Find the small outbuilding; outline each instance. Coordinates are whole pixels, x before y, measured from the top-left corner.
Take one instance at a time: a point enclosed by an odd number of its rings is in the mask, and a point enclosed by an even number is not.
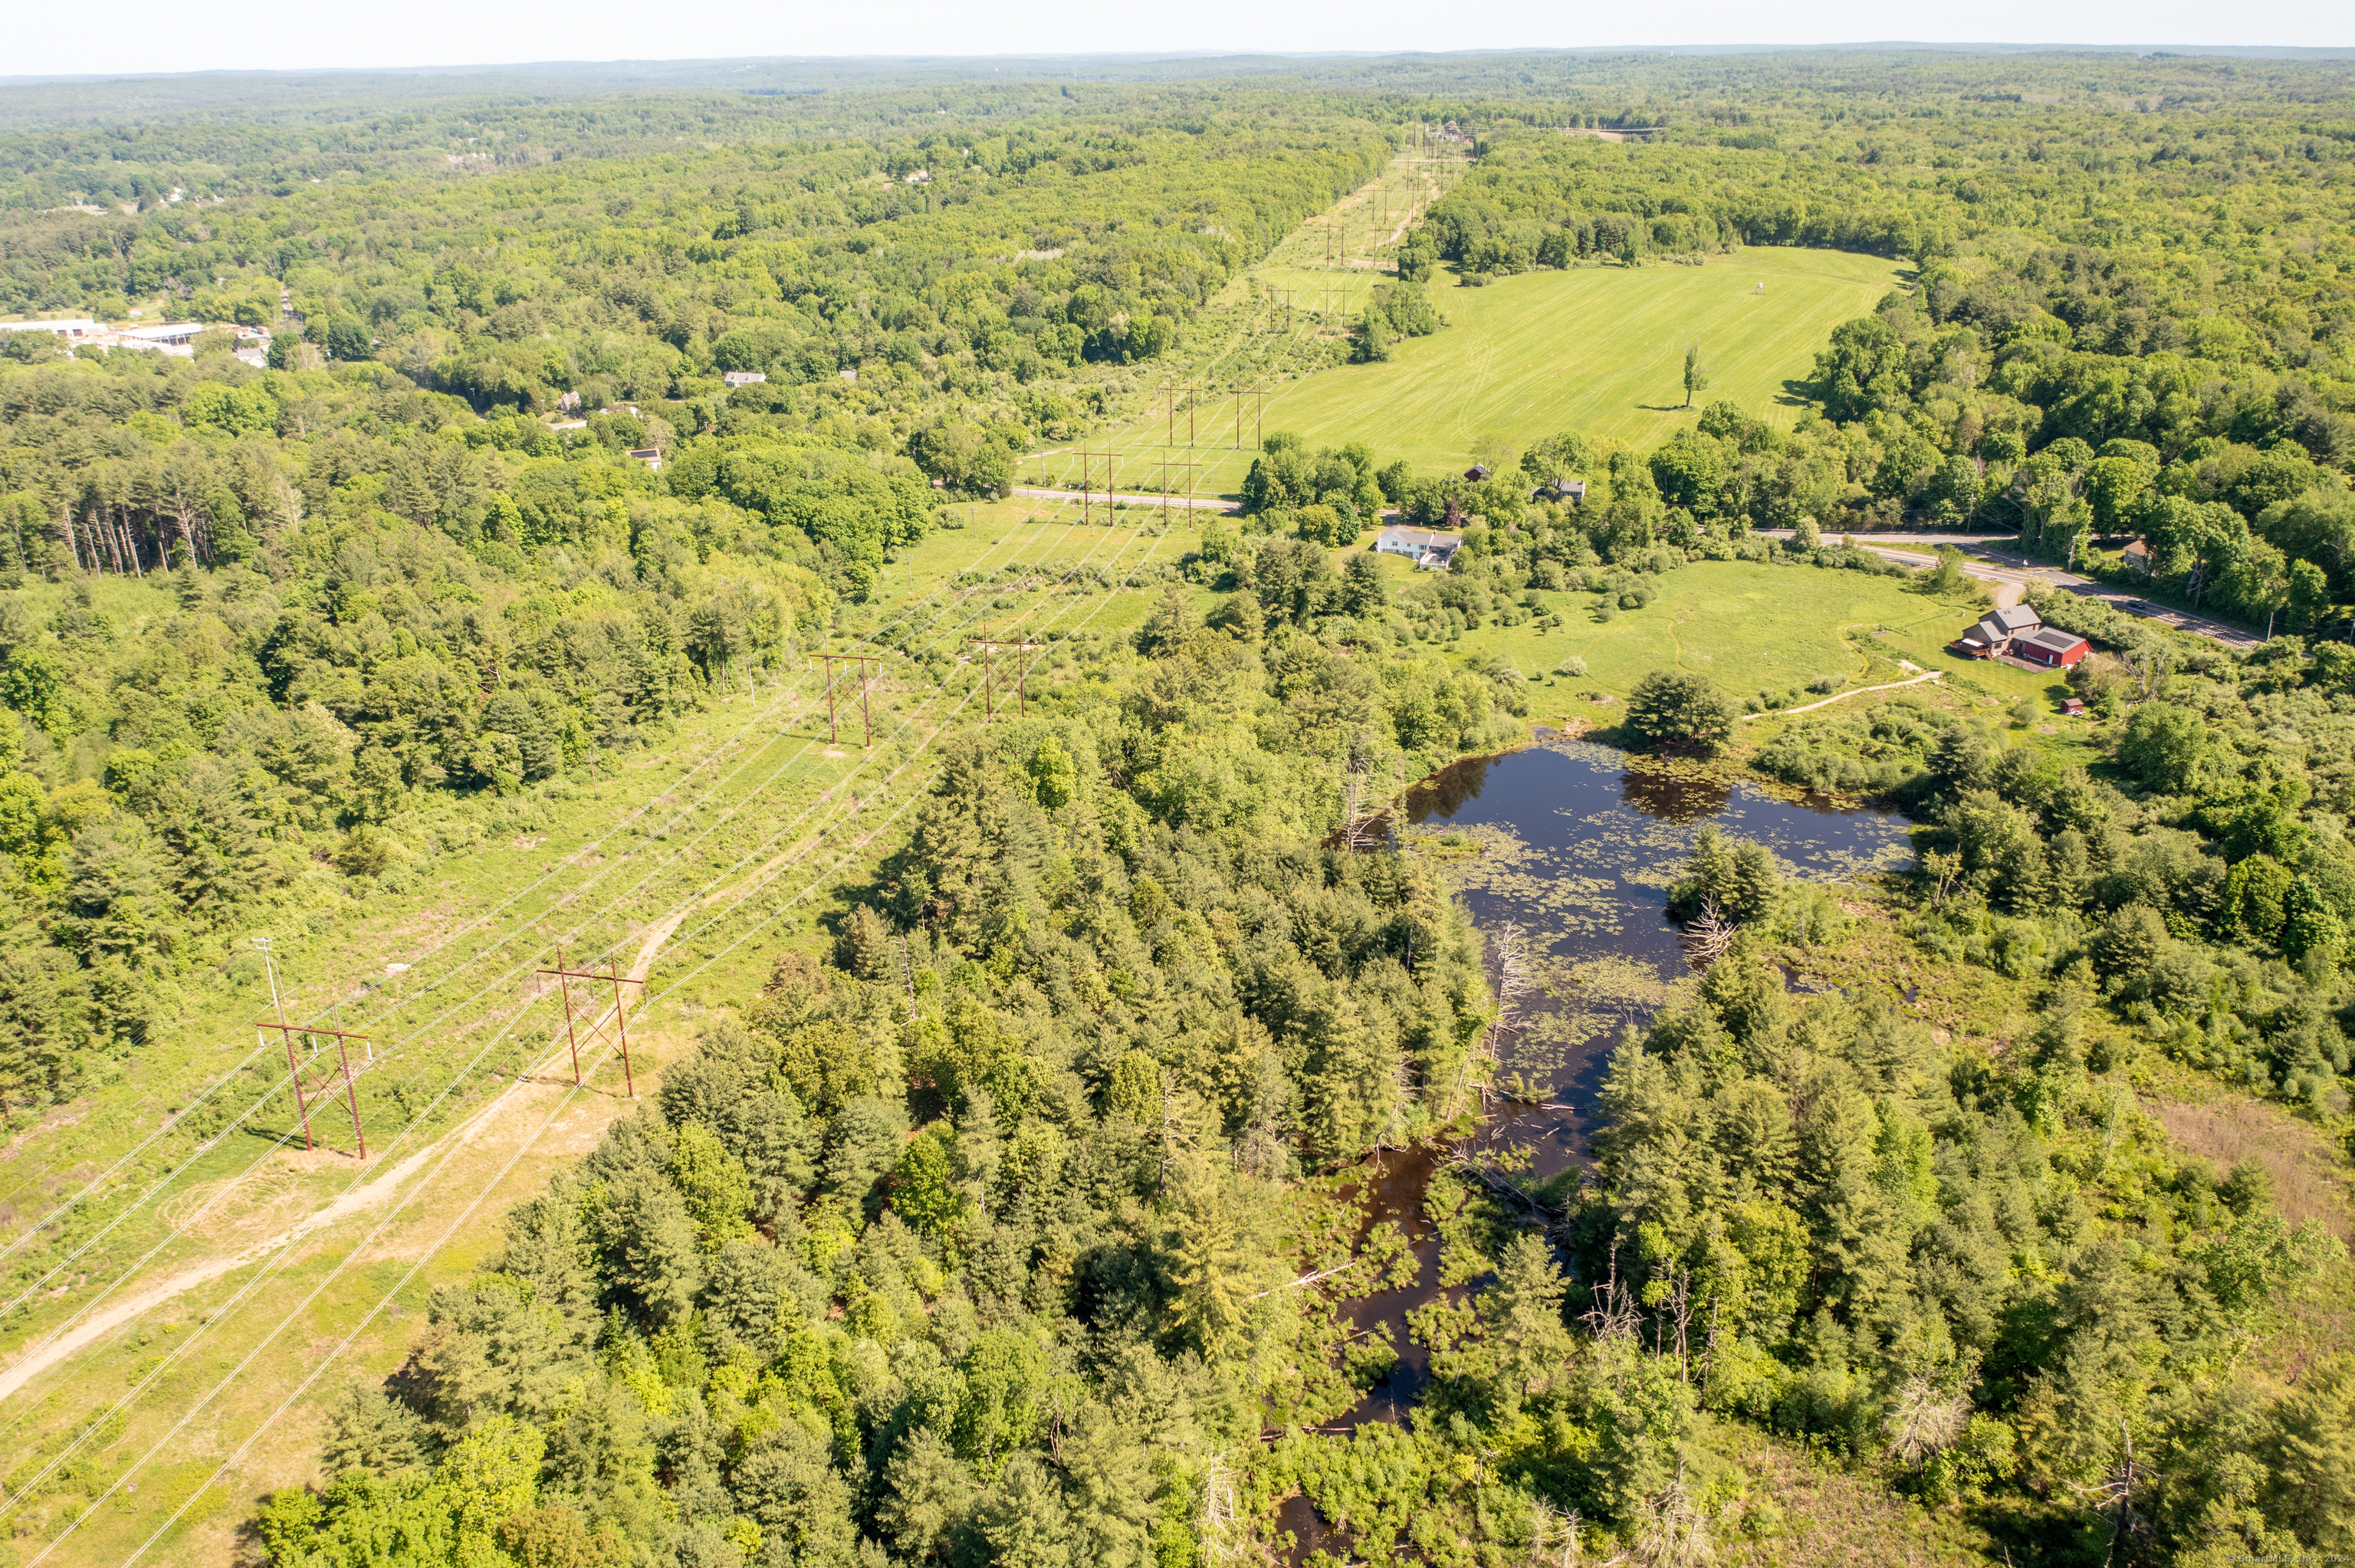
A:
[[[632,450],[627,454],[630,458],[645,463],[650,469],[658,471],[662,465],[662,459],[659,448],[651,448]]]
[[[1541,504],[1550,503],[1565,503],[1573,507],[1582,506],[1587,489],[1586,481],[1563,479],[1540,486],[1531,495],[1531,502]]]
[[[1476,482],[1484,482],[1491,476],[1491,471],[1484,464],[1476,463],[1465,472],[1465,478],[1468,481]]]
[[[2031,635],[2013,639],[2009,651],[2012,657],[2028,662],[2051,668],[2069,668],[2080,662],[2090,652],[2090,644],[2085,638],[2054,628],[2041,628]]]

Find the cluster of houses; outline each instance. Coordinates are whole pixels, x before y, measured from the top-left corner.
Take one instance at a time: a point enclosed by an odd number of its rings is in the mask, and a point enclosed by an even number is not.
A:
[[[196,335],[208,329],[208,323],[187,322],[117,327],[91,318],[0,322],[0,333],[47,332],[57,337],[69,353],[80,346],[136,349],[185,357],[193,356]],[[226,328],[238,335],[234,354],[258,366],[266,357],[272,335],[267,328],[237,326]]]
[[[1953,649],[1966,657],[1995,660],[2030,669],[2057,670],[2073,667],[2091,652],[2087,640],[2074,633],[2045,626],[2037,611],[2024,604],[1991,609],[1954,641]]]
[[[1377,538],[1376,552],[1405,556],[1423,569],[1446,569],[1462,546],[1462,534],[1451,528],[1435,530],[1401,524],[1386,526]],[[1532,503],[1582,505],[1587,487],[1584,480],[1558,479],[1539,486],[1530,495]],[[1487,465],[1476,463],[1465,472],[1465,479],[1477,484],[1492,476]],[[1450,500],[1446,522],[1454,524],[1460,518],[1454,500]]]

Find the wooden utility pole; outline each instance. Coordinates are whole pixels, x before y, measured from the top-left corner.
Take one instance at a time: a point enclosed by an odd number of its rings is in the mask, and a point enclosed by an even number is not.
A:
[[[977,652],[983,664],[985,678],[985,723],[994,721],[994,667],[997,658],[1008,651],[1028,652],[1038,645],[1027,641],[1007,643],[983,638],[967,638],[968,641]],[[1018,682],[1018,703],[1019,715],[1027,717],[1027,679]]]
[[[1114,454],[1108,452],[1090,453],[1083,450],[1077,453],[1082,463],[1082,526],[1089,524],[1091,502],[1090,464],[1092,459],[1102,459],[1105,464],[1105,503],[1108,524],[1112,508]],[[1174,430],[1174,403],[1172,417]]]
[[[1240,438],[1241,421],[1244,397],[1254,397],[1258,399],[1254,412],[1254,445],[1263,444],[1263,423],[1264,399],[1268,389],[1263,387],[1236,388],[1235,420],[1233,450],[1243,450]]]
[[[1199,400],[1194,388],[1180,387],[1166,381],[1161,388],[1167,400],[1167,435],[1164,445],[1176,447],[1176,418],[1181,397],[1186,399],[1186,410],[1188,414],[1188,446],[1194,446],[1199,410]]]
[[[1182,482],[1189,498],[1194,469],[1199,465],[1192,460],[1161,460],[1161,520],[1165,532],[1168,525],[1171,493],[1170,471],[1173,467],[1182,468],[1185,471]]]
[[[822,652],[816,655],[826,664],[828,707],[829,745],[837,739],[837,717],[835,690],[835,664],[839,662],[856,662],[859,666],[859,692],[864,735],[863,746],[871,747],[871,712],[868,694],[868,665],[879,662],[879,656]]]
[[[555,968],[537,970],[540,975],[558,978],[564,990],[568,1040],[571,1044],[576,1087],[582,1084],[578,1059],[577,1042],[574,1038],[574,1019],[570,1001],[569,984],[572,980],[608,983],[613,987],[617,1032],[625,1076],[625,1093],[630,1099],[635,1100],[634,1072],[627,1039],[624,994],[621,988],[626,985],[644,986],[645,981],[621,974],[616,969],[602,971],[573,969],[565,964],[560,949]],[[594,1030],[595,1021],[592,1016],[590,1026]]]
[[[351,1117],[358,1159],[364,1162],[368,1157],[356,1092],[356,1077],[348,1059],[348,1042],[355,1040],[367,1044],[370,1036],[331,1029],[293,1025],[285,1021],[275,968],[272,938],[254,938],[253,944],[264,958],[275,1018],[256,1023],[259,1031],[277,1030],[284,1044],[307,1151],[315,1148],[308,1118],[308,1102],[319,1090],[331,1087],[339,1078]],[[320,1054],[314,1038],[326,1037],[336,1040],[338,1054],[336,1065],[314,1083],[305,1081],[312,1062],[295,1049],[296,1035],[306,1036],[309,1059]],[[367,1053],[373,1062],[372,1045]]]
[[[572,973],[565,966],[563,953],[559,947],[557,953],[555,969],[542,969],[537,971],[540,976],[559,978],[562,993],[568,1040],[576,1087],[581,1085],[574,1017],[570,1000],[570,980]]]

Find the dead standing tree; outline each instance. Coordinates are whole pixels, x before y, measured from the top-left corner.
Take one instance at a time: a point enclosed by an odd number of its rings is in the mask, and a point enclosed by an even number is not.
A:
[[[1495,937],[1497,966],[1495,986],[1498,1010],[1477,1044],[1467,1048],[1459,1063],[1458,1075],[1442,1112],[1442,1120],[1452,1119],[1471,1086],[1471,1075],[1476,1064],[1486,1065],[1479,1086],[1484,1104],[1498,1061],[1499,1036],[1523,1027],[1519,1018],[1520,1000],[1530,988],[1530,972],[1524,935],[1517,923],[1508,922]]]
[[[1706,899],[1697,916],[1683,927],[1678,938],[1689,964],[1696,971],[1706,972],[1730,948],[1739,932],[1738,924],[1724,917],[1713,899]]]

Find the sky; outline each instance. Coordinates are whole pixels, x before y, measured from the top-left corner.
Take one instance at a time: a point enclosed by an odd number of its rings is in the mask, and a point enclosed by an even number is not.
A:
[[[177,0],[118,0],[97,19],[70,5],[29,4],[13,14],[0,76],[241,69],[357,69],[560,60],[667,59],[778,56],[1207,51],[1380,51],[1747,43],[1814,44],[1893,39],[2069,44],[2337,46],[2355,43],[2350,8],[2312,0],[1987,0],[1966,5],[1898,5],[1847,0],[1774,5],[1710,0],[1634,5],[1537,0],[1485,0],[1476,6],[1420,0],[1357,0],[1349,5],[1189,0],[1185,5],[1110,4],[1096,0],[908,0],[888,5],[706,0],[676,13],[632,0],[568,0],[562,5],[485,5],[477,0],[402,0],[402,4],[318,4],[316,0],[221,0],[200,7]]]

